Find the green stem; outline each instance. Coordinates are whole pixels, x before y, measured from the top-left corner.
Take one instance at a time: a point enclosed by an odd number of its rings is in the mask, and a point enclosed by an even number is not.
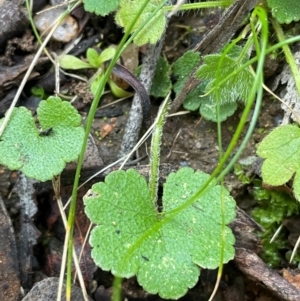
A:
[[[217,280],[212,294],[211,295],[209,300],[212,300],[216,292],[221,279],[223,268],[224,255],[225,241],[225,210],[225,206],[223,194],[222,192],[220,198],[221,198],[220,203],[222,215],[221,243],[220,264],[219,264]],[[223,60],[225,56],[236,43],[240,40],[241,36],[240,36],[227,46],[222,55],[219,62],[216,77],[216,82],[218,82],[220,78],[220,68]],[[221,124],[220,119],[218,115],[217,125],[218,131],[218,137],[219,157],[220,165],[222,165],[223,151],[222,141],[221,136],[222,138]],[[241,61],[246,54],[253,43],[253,38],[249,37],[239,57]],[[246,141],[239,147],[239,155],[235,157],[237,159],[241,153],[244,145],[246,145],[249,140],[254,129],[251,125],[248,131],[250,133],[244,141]],[[244,112],[244,117],[242,117],[243,121],[243,126],[239,128],[242,130],[249,115],[252,104],[251,102],[248,102],[248,108]],[[262,81],[258,86],[255,82],[252,88],[253,93],[261,87],[262,87]],[[224,189],[224,178],[219,176],[217,179],[220,183],[222,188],[220,189]],[[219,96],[220,98],[219,87],[216,90],[217,103],[219,103]],[[252,32],[256,38],[256,35],[254,26],[251,26]],[[253,16],[250,20],[251,25],[253,25]],[[237,144],[237,140],[233,136],[232,142],[236,141]],[[254,125],[255,125],[258,115],[257,113],[255,120]],[[228,165],[234,164],[233,159]],[[217,106],[217,115],[219,112],[219,106]],[[250,92],[250,97],[254,98],[254,93],[252,96]],[[257,53],[261,53],[259,49],[257,49]],[[259,77],[257,77],[257,83],[259,83]],[[228,150],[225,154],[225,157],[227,157]],[[241,135],[241,131],[239,129],[239,136]],[[228,166],[226,170],[229,171]],[[223,171],[224,175],[227,174]],[[260,103],[258,107],[260,109]]]
[[[222,7],[227,7],[231,5],[235,1],[231,0],[224,0],[220,1],[210,1],[198,3],[193,3],[185,4],[181,5],[179,10],[181,11],[184,10],[188,10],[205,8]],[[171,6],[165,6],[164,9],[166,11],[171,11],[173,10],[175,6],[173,5]]]
[[[122,278],[120,277],[116,277],[115,275],[113,283],[113,291],[111,300],[114,301],[120,301],[122,300],[121,295]]]
[[[183,204],[174,209],[169,211],[163,215],[163,218],[152,227],[142,234],[140,238],[129,248],[124,257],[120,259],[120,263],[126,261],[134,251],[144,240],[157,231],[166,223],[172,220],[176,215],[199,199],[202,194],[209,188],[210,183],[214,180],[217,182],[221,181],[230,170],[238,159],[241,153],[247,144],[254,130],[258,117],[262,99],[263,91],[262,83],[263,77],[263,68],[266,52],[266,48],[268,40],[268,30],[267,17],[265,12],[261,7],[257,7],[253,13],[258,15],[262,23],[262,34],[261,55],[258,60],[257,69],[257,76],[256,76],[251,90],[246,105],[236,131],[226,151],[219,164],[205,184],[188,200]],[[224,170],[223,168],[228,159],[233,152],[239,138],[240,137],[246,123],[254,102],[256,93],[257,91],[256,103],[254,113],[248,130],[238,150]]]
[[[259,60],[259,56],[255,56],[244,64],[242,65],[229,75],[224,78],[219,82],[210,90],[204,95],[208,95],[211,93],[220,86],[224,85],[226,82],[234,76],[235,76],[240,72],[251,65],[255,63]],[[298,41],[300,41],[300,35],[295,37],[294,37],[278,43],[266,49],[265,53],[266,55],[278,49],[283,47],[285,45],[297,42]]]
[[[142,12],[150,0],[145,0],[137,14],[125,33],[117,49],[116,53],[114,57],[111,61],[102,79],[96,92],[87,118],[87,122],[85,128],[85,134],[81,152],[78,159],[75,177],[73,187],[68,218],[68,222],[66,230],[66,235],[64,239],[68,241],[67,268],[67,286],[66,295],[68,301],[71,299],[71,282],[72,260],[73,235],[74,231],[74,223],[76,206],[77,196],[77,191],[79,183],[80,175],[87,143],[88,138],[92,125],[95,113],[97,108],[100,101],[100,98],[103,93],[106,83],[115,64],[122,53],[125,49],[127,45],[131,43],[134,38],[138,33],[154,16],[163,6],[167,0],[163,1],[152,14],[150,14],[147,18],[135,32],[128,38],[134,26]]]
[[[252,17],[250,20],[250,25],[252,33],[254,45],[256,50],[256,54],[259,58],[260,54],[260,49],[258,37],[256,33],[256,31],[255,27],[257,22],[256,21],[254,25],[254,21]]]
[[[160,159],[159,161],[160,153],[160,147],[163,129],[163,126],[166,120],[168,111],[170,104],[170,93],[162,105],[161,109],[160,109],[156,119],[154,129],[153,129],[151,146],[150,155],[150,159],[149,182],[149,187],[151,198],[153,204],[155,209],[157,209],[157,195],[158,187],[159,169]]]
[[[282,48],[288,64],[289,64],[298,92],[299,96],[300,94],[300,73],[294,57],[293,54],[290,49],[289,45],[283,45]],[[271,22],[276,34],[279,41],[282,42],[286,40],[281,26],[280,25],[274,18],[271,18]]]
[[[30,23],[32,29],[35,36],[39,43],[40,44],[42,44],[42,41],[38,32],[34,23],[34,19],[33,21],[30,5],[29,0],[26,0],[25,2],[28,15],[28,16]]]
[[[256,122],[258,118],[259,111],[261,103],[263,87],[262,88],[263,76],[263,67],[266,54],[266,50],[268,39],[268,28],[267,17],[265,11],[260,7],[255,7],[254,13],[258,15],[263,25],[262,32],[262,36],[261,55],[258,62],[257,69],[257,73],[244,110],[237,128],[231,141],[223,157],[219,163],[218,167],[214,170],[210,178],[200,190],[189,200],[184,204],[172,211],[177,211],[182,210],[196,201],[212,181],[215,177],[217,182],[224,178],[224,177],[230,170],[238,159],[240,155],[250,139],[255,127]],[[251,110],[255,97],[256,92],[257,94],[257,101],[253,116],[248,130],[237,152],[223,171],[222,169],[228,159],[234,150],[239,138],[241,135]]]
[[[263,68],[266,55],[267,51],[266,47],[268,42],[268,23],[266,13],[262,8],[258,7],[253,12],[257,14],[262,24],[262,29],[261,46],[259,51],[260,55],[257,67],[257,74],[252,88],[248,99],[254,98],[254,97],[257,92],[256,104],[250,124],[247,132],[238,150],[230,162],[226,167],[220,174],[219,177],[222,178],[229,172],[239,157],[249,141],[253,132],[254,131],[259,114],[263,93]],[[241,118],[241,121],[245,124],[250,113],[253,104],[248,101],[245,108]],[[240,135],[242,130],[240,129]]]

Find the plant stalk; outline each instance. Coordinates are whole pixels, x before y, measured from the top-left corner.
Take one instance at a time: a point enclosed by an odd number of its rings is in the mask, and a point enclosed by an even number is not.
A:
[[[149,188],[152,202],[154,207],[157,212],[157,201],[158,181],[159,175],[160,153],[160,147],[162,136],[163,131],[163,127],[167,117],[168,110],[170,106],[170,92],[166,98],[161,107],[158,113],[152,135],[152,140],[151,144],[150,157],[149,181]]]
[[[300,73],[294,57],[292,52],[288,44],[282,46],[282,49],[286,58],[286,60],[289,65],[291,71],[298,91],[298,95],[300,96]],[[274,29],[276,33],[279,42],[283,42],[286,40],[281,26],[280,25],[274,18],[271,18],[271,22]]]
[[[164,2],[151,14],[148,17],[134,33],[128,38],[131,32],[134,25],[142,12],[150,0],[145,0],[141,6],[139,11],[125,33],[118,47],[115,55],[111,61],[103,77],[100,82],[91,106],[90,110],[88,114],[87,121],[85,128],[85,134],[81,152],[78,159],[75,177],[73,187],[71,199],[67,225],[65,239],[68,243],[67,260],[67,279],[66,300],[69,301],[71,300],[71,283],[72,261],[72,253],[73,241],[74,225],[75,213],[77,197],[77,191],[79,184],[79,180],[88,138],[92,125],[96,110],[100,101],[101,96],[103,93],[106,83],[115,64],[122,53],[125,49],[128,44],[131,43],[134,38],[138,33],[145,25],[146,23],[150,21],[158,10],[161,9],[165,2]],[[63,272],[61,276],[63,276]]]

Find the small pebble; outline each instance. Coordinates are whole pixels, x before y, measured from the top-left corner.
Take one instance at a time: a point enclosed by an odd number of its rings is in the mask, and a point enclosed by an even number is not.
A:
[[[200,142],[196,142],[195,147],[198,149],[202,148],[200,147],[202,146]]]
[[[65,10],[61,7],[54,8],[50,7],[46,7],[51,9],[45,11],[39,14],[34,17],[34,22],[36,26],[40,33],[44,35],[48,33],[51,29],[55,22],[59,17]],[[52,38],[60,42],[66,43],[72,40],[77,35],[78,31],[78,26],[77,22],[74,18],[69,15],[68,14],[60,24],[53,34]]]

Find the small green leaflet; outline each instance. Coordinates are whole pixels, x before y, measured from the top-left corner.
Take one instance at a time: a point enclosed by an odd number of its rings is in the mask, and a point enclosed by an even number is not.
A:
[[[176,173],[170,174],[164,187],[163,204],[163,213],[158,213],[152,202],[146,180],[136,170],[118,171],[110,173],[103,182],[94,184],[84,199],[86,213],[90,220],[96,225],[91,234],[90,243],[93,248],[92,256],[96,264],[104,270],[111,270],[114,275],[127,278],[136,275],[138,281],[147,292],[154,294],[158,293],[162,298],[177,299],[182,296],[197,283],[200,272],[199,267],[213,269],[219,267],[222,249],[221,237],[222,231],[221,192],[225,205],[224,214],[225,224],[229,224],[235,217],[235,202],[224,187],[211,185],[209,189],[193,204],[175,214],[167,213],[185,203],[207,180],[210,176],[202,172],[195,172],[190,168],[182,168]],[[233,245],[235,240],[230,228],[225,226],[225,244],[223,252],[224,263],[232,259],[234,255]]]
[[[49,97],[48,100],[41,101],[37,111],[37,118],[42,130],[38,130],[30,111],[24,107],[15,108],[0,141],[0,163],[12,170],[20,170],[28,177],[43,181],[52,179],[55,175],[59,175],[65,167],[66,163],[76,160],[78,156],[83,142],[84,130],[81,126],[81,118],[77,111],[69,102],[63,101],[57,97]]]
[[[61,57],[59,61],[60,67],[64,68],[63,69],[76,70],[83,69],[91,68],[95,67],[88,63],[83,61],[72,55],[68,55],[66,54]]]
[[[142,29],[137,35],[134,39],[134,43],[138,46],[144,45],[148,43],[155,44],[159,40],[163,33],[166,27],[166,20],[165,15],[163,10],[161,8],[155,15]],[[119,9],[116,14],[115,19],[116,23],[124,28],[125,32],[129,31],[129,27],[134,20],[144,2],[140,0],[121,0]],[[149,16],[164,0],[150,0],[134,25],[131,31],[131,33],[137,30],[139,26],[143,24]]]
[[[267,5],[271,8],[272,14],[277,20],[280,23],[284,23],[288,24],[294,21],[296,22],[300,20],[300,1],[290,0],[284,0],[286,1],[278,0],[267,0]]]
[[[262,166],[262,178],[265,183],[274,186],[279,186],[288,182],[294,175],[293,188],[295,197],[300,201],[300,129],[294,125],[286,125],[275,128],[261,143],[258,148],[257,153],[259,156],[265,159]]]
[[[116,48],[112,46],[110,47],[109,47],[103,50],[100,54],[98,60],[98,67],[103,63],[112,59],[114,56],[116,52]]]
[[[239,100],[246,101],[250,92],[254,78],[248,67],[235,74],[235,70],[242,66],[245,62],[245,58],[239,59],[237,56],[237,51],[241,52],[241,48],[237,46],[234,46],[230,53],[224,56],[221,54],[208,55],[204,57],[204,65],[198,70],[197,75],[200,79],[208,82],[205,91],[206,94],[212,90],[210,94],[211,99],[215,102],[219,102],[221,105],[227,103],[233,103]],[[232,74],[234,75],[230,78],[219,87],[219,99],[217,96],[217,90],[218,82],[222,80]],[[222,59],[222,63],[219,65],[220,59]]]
[[[173,73],[176,78],[177,76],[177,80],[173,87],[175,93],[176,93],[177,96],[182,89],[188,77],[200,61],[200,56],[199,52],[195,52],[191,50],[186,51],[180,58],[179,57],[173,65]]]
[[[84,5],[84,9],[89,12],[95,13],[95,14],[103,16],[107,15],[112,12],[116,10],[119,4],[120,0],[83,0]]]
[[[194,111],[199,110],[200,115],[205,119],[215,122],[218,120],[216,106],[218,105],[214,101],[210,96],[202,96],[207,83],[202,81],[195,89],[189,92],[183,103],[184,108],[190,111]],[[219,105],[219,117],[220,121],[226,120],[229,116],[233,115],[237,108],[237,103],[231,103],[227,104],[223,104]]]
[[[151,95],[157,98],[160,97],[166,97],[166,96],[169,92],[170,91],[172,86],[170,78],[170,66],[166,60],[162,57],[160,57],[157,63],[155,74],[153,78],[153,82],[151,87],[150,94]]]
[[[99,57],[99,55],[97,51],[93,48],[88,48],[86,52],[86,56],[89,63],[92,67],[97,68],[100,66],[99,61],[98,63]]]
[[[217,110],[216,108],[217,104],[209,97],[204,97],[204,98],[200,106],[200,113],[205,119],[210,120],[214,122],[217,122],[218,118],[217,114]],[[221,122],[225,120],[229,117],[233,115],[237,108],[237,104],[236,102],[234,103],[230,103],[220,104],[219,107],[219,119]]]

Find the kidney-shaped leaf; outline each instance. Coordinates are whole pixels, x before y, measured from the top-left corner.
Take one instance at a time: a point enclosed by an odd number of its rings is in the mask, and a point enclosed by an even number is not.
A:
[[[114,275],[122,277],[130,277],[136,275],[139,283],[149,292],[153,294],[157,293],[164,298],[176,299],[184,295],[188,289],[194,286],[198,280],[201,267],[214,269],[220,264],[221,252],[223,252],[223,262],[227,262],[234,257],[234,237],[230,229],[226,225],[224,232],[225,239],[224,250],[222,250],[222,221],[221,200],[222,196],[225,206],[224,213],[226,224],[230,223],[235,215],[235,203],[227,191],[219,186],[212,186],[196,202],[184,209],[176,211],[178,207],[184,204],[208,179],[210,175],[200,172],[195,172],[190,168],[183,168],[176,173],[172,173],[168,178],[164,188],[163,205],[163,212],[158,212],[156,206],[152,202],[146,180],[136,170],[119,171],[113,172],[106,177],[105,183],[94,184],[92,188],[84,198],[86,212],[91,221],[96,224],[91,234],[90,243],[93,248],[92,255],[97,265],[106,270],[111,270]]]
[[[293,186],[295,195],[298,200],[300,200],[300,130],[297,126],[291,125],[286,125],[275,128],[267,137],[266,136],[258,147],[257,154],[265,160],[262,166],[262,177],[264,182],[270,185],[277,186],[283,185],[291,179],[294,174],[295,174]]]
[[[289,24],[293,21],[299,21],[300,19],[300,1],[290,0],[284,0],[286,1],[278,0],[267,0],[268,6],[271,8],[273,16],[281,23],[285,23]]]
[[[15,108],[0,141],[0,163],[12,170],[20,170],[27,176],[42,181],[50,180],[56,175],[60,174],[67,163],[76,160],[79,154],[83,140],[84,131],[81,125],[81,118],[77,111],[69,102],[63,101],[57,97],[51,97],[41,102],[37,111],[37,116],[41,129],[38,129],[34,119],[29,110],[24,107]],[[4,121],[1,119],[0,124]]]

